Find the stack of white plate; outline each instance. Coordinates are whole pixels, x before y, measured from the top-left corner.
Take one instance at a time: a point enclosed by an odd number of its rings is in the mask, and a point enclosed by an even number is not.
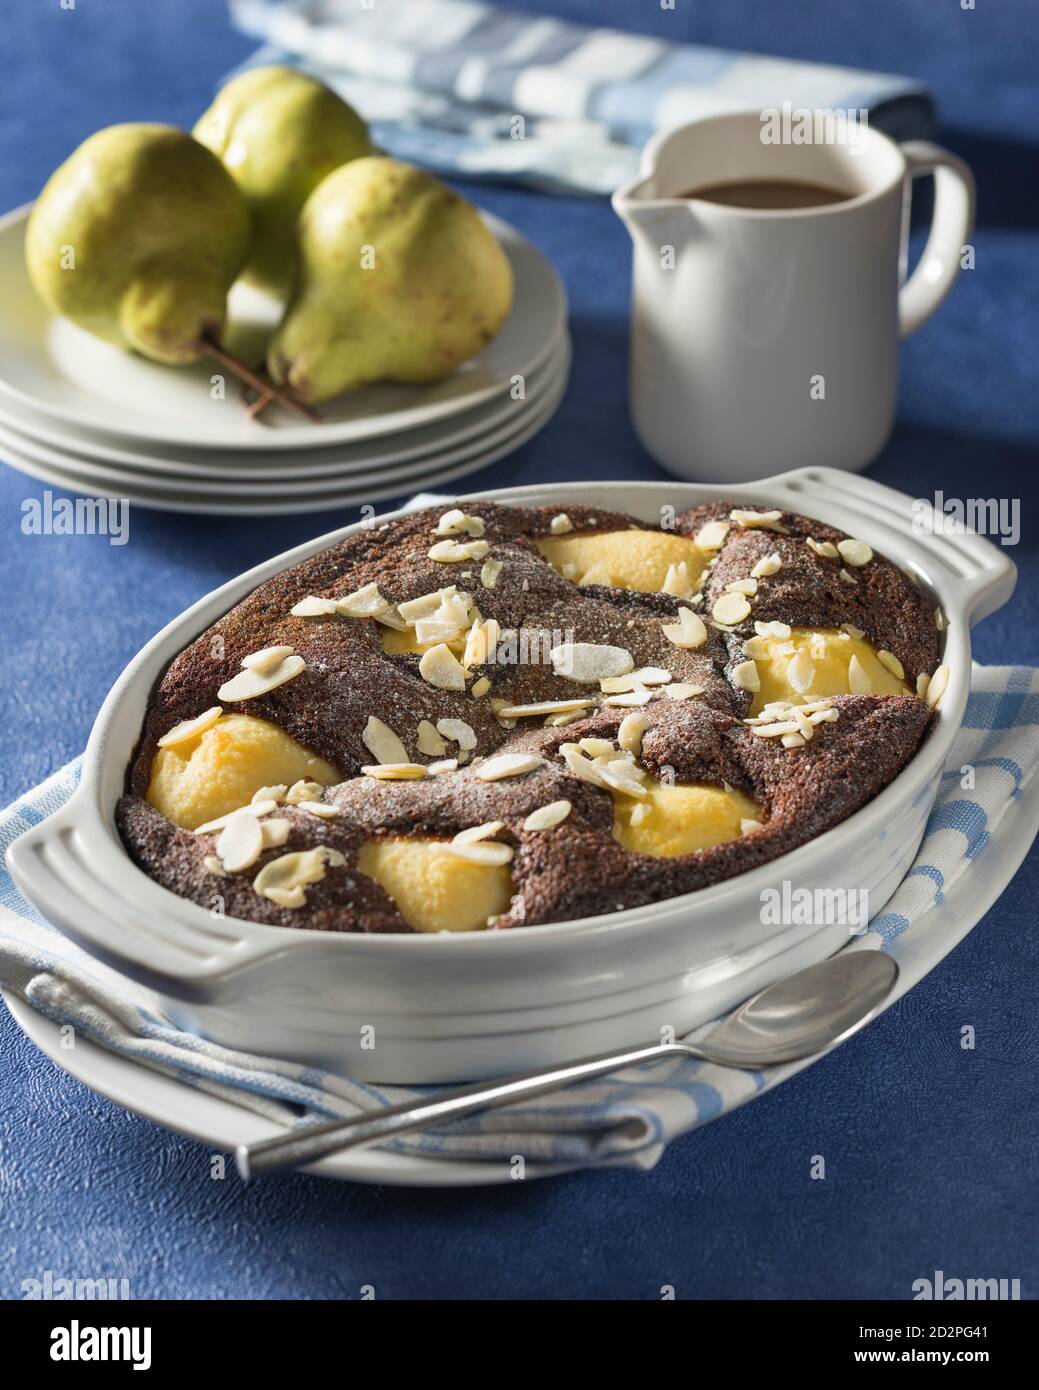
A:
[[[39,479],[83,494],[115,496],[158,509],[236,514],[287,513],[360,505],[459,479],[515,450],[547,423],[564,394],[570,362],[565,293],[551,265],[523,236],[497,218],[485,218],[509,257],[515,281],[514,309],[494,342],[450,378],[425,388],[388,385],[367,388],[320,406],[321,422],[310,424],[274,405],[256,419],[248,417],[237,380],[214,361],[190,368],[163,367],[100,341],[47,311],[28,282],[22,250],[28,209],[20,209],[0,221],[0,458]],[[226,346],[253,361],[280,307],[240,284],[232,291]]]

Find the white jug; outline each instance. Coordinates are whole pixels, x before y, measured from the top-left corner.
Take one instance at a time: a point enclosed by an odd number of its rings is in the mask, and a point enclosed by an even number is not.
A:
[[[660,134],[645,149],[640,178],[614,193],[613,205],[635,242],[629,397],[634,425],[645,447],[661,465],[682,478],[723,483],[748,481],[800,466],[830,466],[859,472],[877,455],[890,435],[896,403],[898,343],[931,315],[952,288],[974,224],[974,183],[967,165],[936,145],[914,141],[900,145],[865,124],[847,128],[845,140],[768,144],[763,112],[712,116]],[[837,189],[843,200],[813,207],[761,210],[683,196],[691,189],[746,180],[795,181]],[[912,177],[935,175],[935,209],[927,244],[911,277],[899,289]]]

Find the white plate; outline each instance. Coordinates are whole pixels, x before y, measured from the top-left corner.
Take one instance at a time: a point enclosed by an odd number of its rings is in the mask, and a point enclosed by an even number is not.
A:
[[[81,1040],[71,1052],[63,1046],[58,1026],[34,1011],[21,999],[6,992],[2,995],[19,1025],[52,1061],[93,1090],[141,1116],[217,1149],[232,1151],[239,1143],[252,1143],[282,1131],[277,1125]],[[961,941],[1000,896],[1029,851],[1039,819],[1039,779],[1032,778],[1016,804],[1010,808],[984,855],[985,875],[962,873],[945,899],[927,913],[927,930],[896,944],[893,953],[902,968],[897,989],[884,1008],[889,1007],[930,972]],[[360,1182],[429,1187],[507,1184],[514,1180],[508,1163],[420,1157],[372,1149],[332,1156],[306,1170],[317,1175]],[[526,1164],[527,1179],[552,1176],[574,1171],[572,1165]],[[772,1085],[780,1084],[819,1059],[815,1058],[776,1069]]]
[[[24,231],[29,212],[26,206],[0,219],[0,299],[5,305],[0,327],[0,394],[56,420],[121,440],[129,438],[179,446],[254,450],[317,447],[394,433],[467,411],[507,389],[514,375],[527,376],[545,359],[566,320],[566,295],[551,264],[520,232],[489,214],[484,217],[510,259],[515,284],[514,307],[500,333],[485,350],[444,381],[425,387],[373,386],[321,406],[322,424],[304,424],[282,411],[272,412],[268,424],[250,420],[240,407],[237,385],[228,382],[224,401],[210,398],[210,377],[224,372],[216,364],[170,369],[104,343],[47,310],[30,285],[24,263]],[[228,341],[233,348],[244,337],[259,337],[278,312],[271,300],[240,284],[233,290]]]
[[[373,488],[386,488],[402,479],[404,487],[411,478],[444,473],[456,464],[487,456],[495,448],[511,444],[512,439],[528,437],[528,432],[546,418],[546,413],[566,387],[569,365],[569,340],[565,340],[546,387],[532,403],[513,402],[512,419],[454,451],[434,452],[412,462],[350,473],[345,477],[299,478],[293,474],[284,478],[255,480],[244,472],[224,479],[168,478],[137,475],[127,470],[98,464],[84,453],[64,449],[55,451],[7,427],[0,426],[0,453],[15,461],[27,462],[77,480],[77,490],[101,490],[110,495],[177,497],[192,501],[275,501],[291,497],[339,495],[346,491],[367,497]]]
[[[471,453],[454,466],[444,467],[440,460],[412,469],[389,470],[379,475],[379,481],[362,486],[352,479],[338,487],[330,483],[328,491],[303,494],[286,484],[276,497],[259,498],[245,485],[230,492],[204,495],[188,489],[173,490],[146,486],[123,477],[116,485],[103,484],[93,472],[81,473],[37,459],[35,451],[2,444],[4,457],[15,467],[37,479],[82,494],[124,498],[134,504],[171,512],[235,515],[282,515],[366,504],[420,490],[426,490],[467,475],[515,451],[537,433],[556,411],[565,390],[566,375],[560,378],[537,410],[524,416],[520,428],[497,445]]]
[[[77,453],[100,463],[152,473],[241,480],[242,476],[297,477],[341,475],[357,470],[380,468],[417,459],[473,440],[512,417],[517,402],[508,391],[471,410],[393,435],[307,450],[205,450],[143,442],[137,447],[116,448],[94,433],[55,422],[28,407],[0,395],[0,425],[47,447]],[[564,328],[545,359],[525,380],[525,403],[530,406],[558,372],[569,338]]]
[[[452,451],[433,451],[431,455],[402,464],[337,475],[268,477],[257,479],[244,473],[221,477],[181,477],[166,478],[98,464],[85,454],[67,449],[53,450],[9,428],[0,426],[0,454],[23,458],[80,479],[82,487],[99,487],[118,494],[126,490],[144,495],[152,491],[175,494],[203,502],[209,497],[226,500],[230,496],[260,500],[323,494],[346,487],[360,492],[434,469],[439,471],[488,452],[498,444],[505,443],[542,417],[546,405],[560,385],[559,379],[530,405],[515,403],[511,417],[498,427]]]

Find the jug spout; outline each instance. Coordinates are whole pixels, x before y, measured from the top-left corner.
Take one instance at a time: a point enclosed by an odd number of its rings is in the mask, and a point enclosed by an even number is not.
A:
[[[665,241],[677,248],[694,232],[696,216],[693,206],[688,199],[658,195],[655,174],[636,180],[618,189],[613,195],[611,200],[614,210],[626,226],[635,245],[642,243],[658,247]]]

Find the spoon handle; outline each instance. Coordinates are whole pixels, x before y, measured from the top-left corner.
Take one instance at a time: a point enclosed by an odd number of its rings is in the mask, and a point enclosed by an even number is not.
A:
[[[487,1082],[479,1082],[435,1093],[427,1099],[407,1102],[345,1120],[335,1120],[237,1148],[236,1159],[239,1172],[246,1179],[286,1168],[314,1162],[330,1153],[349,1149],[431,1126],[435,1123],[557,1091],[574,1082],[611,1073],[618,1069],[677,1054],[689,1055],[691,1048],[669,1044],[657,1044],[621,1051],[609,1051],[562,1065],[538,1068]]]

